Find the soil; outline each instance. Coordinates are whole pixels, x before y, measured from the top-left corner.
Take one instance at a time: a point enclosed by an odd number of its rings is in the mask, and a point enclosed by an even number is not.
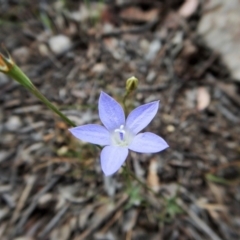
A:
[[[127,99],[128,108],[132,109],[144,103],[159,100],[161,106],[155,118],[146,129],[163,137],[170,146],[167,150],[154,154],[141,154],[131,153],[128,158],[131,170],[138,177],[127,179],[123,168],[116,174],[111,177],[104,177],[99,164],[99,149],[92,145],[76,140],[68,131],[69,126],[59,118],[23,87],[5,75],[0,74],[0,239],[33,240],[70,240],[93,239],[110,240],[114,239],[183,240],[234,240],[240,239],[240,148],[239,144],[240,128],[240,85],[232,77],[231,73],[223,63],[219,54],[206,46],[201,35],[197,35],[198,24],[203,14],[204,1],[197,1],[196,9],[185,6],[188,11],[181,10],[185,1],[179,0],[148,1],[144,0],[124,1],[40,1],[36,2],[27,0],[21,1],[6,0],[0,2],[0,41],[9,52],[14,60],[29,77],[39,90],[77,125],[92,123],[101,124],[98,116],[97,105],[100,92],[104,91],[120,102],[124,97],[126,80],[133,75],[139,79],[138,89]]]

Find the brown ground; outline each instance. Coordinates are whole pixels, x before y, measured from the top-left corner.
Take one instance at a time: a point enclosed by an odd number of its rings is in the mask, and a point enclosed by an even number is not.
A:
[[[146,102],[161,99],[161,110],[147,129],[160,135],[169,143],[170,149],[155,155],[133,154],[129,157],[132,169],[139,178],[150,186],[156,193],[144,189],[136,180],[132,179],[128,187],[122,171],[110,178],[104,178],[99,165],[99,150],[92,146],[76,140],[69,134],[67,125],[20,85],[0,74],[0,240],[15,239],[66,240],[97,239],[172,240],[176,239],[231,240],[240,239],[240,154],[239,137],[240,109],[239,84],[231,80],[231,74],[221,62],[220,57],[214,52],[207,48],[196,32],[196,27],[203,13],[201,4],[187,16],[180,12],[183,1],[177,0],[148,1],[144,0],[126,1],[108,1],[108,4],[86,1],[87,6],[77,1],[59,1],[9,1],[0,1],[0,40],[10,52],[13,58],[45,96],[54,103],[78,125],[95,122],[99,123],[97,112],[97,101],[101,90],[110,94],[120,101],[124,93],[125,80],[134,75],[139,79],[139,89],[129,100],[128,104],[134,107]],[[71,40],[72,45],[56,54],[49,44],[49,39],[61,34]]]

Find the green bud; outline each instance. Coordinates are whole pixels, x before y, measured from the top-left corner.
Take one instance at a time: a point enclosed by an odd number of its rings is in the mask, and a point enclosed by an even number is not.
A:
[[[28,88],[28,89],[33,87],[33,85],[29,78],[25,75],[22,71],[14,62],[10,56],[8,58],[4,56],[0,53],[0,72],[1,72],[11,77],[22,85]]]
[[[136,88],[137,90],[138,83],[138,79],[135,77],[134,76],[130,77],[128,80],[127,78],[126,85],[126,90],[127,92],[131,92],[135,90]]]
[[[13,66],[14,64],[11,58],[8,58],[4,57],[0,52],[0,72],[2,72],[6,74],[8,73]]]
[[[24,73],[14,62],[10,56],[7,58],[0,53],[0,72],[1,72],[9,76],[19,83],[23,86],[33,94],[40,100],[50,109],[57,114],[67,123],[71,126],[75,127],[75,123],[73,122],[69,119],[54,105],[43,95],[41,93],[34,85],[31,81]]]

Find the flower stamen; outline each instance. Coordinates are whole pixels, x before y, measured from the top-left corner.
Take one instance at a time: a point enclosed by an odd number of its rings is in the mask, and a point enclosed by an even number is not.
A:
[[[124,129],[124,125],[121,125],[119,129],[115,129],[114,132],[118,132],[119,134],[120,140],[122,141],[126,140],[124,138],[126,131]]]

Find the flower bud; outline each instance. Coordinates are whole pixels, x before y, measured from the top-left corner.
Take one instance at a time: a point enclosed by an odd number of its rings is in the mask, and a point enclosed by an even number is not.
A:
[[[8,58],[4,57],[0,52],[0,72],[7,73],[8,73],[13,66],[14,64],[11,58]]]
[[[22,85],[28,88],[29,89],[33,87],[33,85],[29,78],[25,75],[21,69],[16,65],[10,56],[10,54],[8,58],[3,55],[0,52],[0,72],[1,72],[9,76],[15,80]]]
[[[126,90],[127,92],[131,92],[137,88],[138,84],[138,79],[136,77],[132,76],[131,78],[127,79],[126,84]]]
[[[43,95],[41,93],[34,85],[31,81],[19,67],[15,64],[10,56],[7,58],[0,53],[0,72],[1,72],[8,76],[12,78],[23,86],[33,94],[40,100],[50,109],[57,114],[66,122],[71,126],[75,127],[75,123],[73,122],[68,118],[63,113],[59,111],[57,107],[54,105]]]

